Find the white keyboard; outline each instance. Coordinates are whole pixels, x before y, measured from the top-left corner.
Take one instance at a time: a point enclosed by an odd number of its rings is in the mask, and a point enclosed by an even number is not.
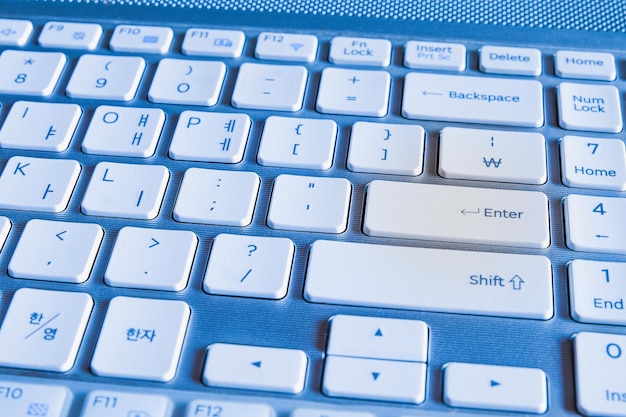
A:
[[[626,416],[626,317],[623,300],[626,295],[626,152],[623,140],[623,81],[618,73],[626,58],[620,53],[451,42],[193,27],[113,25],[90,22],[0,19],[0,268],[6,272],[0,283],[0,417],[174,417],[350,417],[440,415],[572,414]]]

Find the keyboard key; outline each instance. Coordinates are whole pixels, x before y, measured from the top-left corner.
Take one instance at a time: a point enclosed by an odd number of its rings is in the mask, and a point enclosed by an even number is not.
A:
[[[349,170],[356,172],[417,176],[421,174],[423,169],[424,140],[425,134],[424,130],[421,126],[413,125],[387,124],[366,122],[359,121],[352,126],[347,164]]]
[[[184,301],[124,297],[120,296],[111,299],[96,345],[91,364],[91,371],[98,376],[104,376],[166,382],[172,380],[175,376],[190,315],[190,307]]]
[[[536,319],[547,320],[553,316],[552,274],[550,261],[546,257],[524,255],[415,248],[325,241],[315,241],[310,249],[304,292],[305,298],[311,302],[389,308]]]
[[[327,356],[325,363],[322,388],[325,395],[333,397],[340,397],[399,402],[419,404],[425,401],[426,379],[427,364],[414,362],[391,361],[333,356]]]
[[[67,61],[65,54],[54,52],[40,52],[5,50],[0,55],[0,94],[14,94],[45,97],[52,94]]]
[[[330,319],[330,331],[326,353],[328,355],[415,362],[427,362],[429,331],[427,325],[423,321],[359,316],[337,315]]]
[[[15,278],[77,283],[85,282],[89,277],[104,234],[102,229],[98,224],[64,222],[33,219],[26,224],[8,267],[9,274]]]
[[[241,57],[245,41],[245,35],[242,31],[228,30],[218,30],[198,28],[191,28],[186,31],[181,50],[186,55],[192,55],[231,58],[236,58]]]
[[[169,171],[165,167],[157,165],[140,165],[104,162],[100,162],[95,168],[81,205],[82,213],[93,216],[115,217],[137,219],[154,219],[159,212],[169,177]]]
[[[388,40],[344,37],[334,37],[331,42],[329,57],[330,63],[341,65],[357,65],[368,66],[385,67],[389,66],[391,59],[391,44]]]
[[[563,129],[613,133],[618,133],[622,131],[622,114],[619,93],[616,87],[605,85],[588,85],[563,82],[558,86],[557,93],[559,116],[559,124]]]
[[[173,214],[175,220],[180,222],[235,226],[243,227],[251,223],[255,205],[260,185],[260,178],[256,173],[250,172],[215,170],[196,168],[190,168],[185,173],[176,201]]]
[[[547,390],[547,379],[545,374],[541,369],[462,363],[447,363],[444,368],[444,402],[453,407],[461,407],[542,414],[546,412],[548,407]]]
[[[364,233],[371,236],[402,238],[526,247],[533,248],[547,248],[550,244],[550,235],[547,196],[541,192],[497,189],[487,189],[385,181],[376,180],[368,184],[363,225]]]
[[[619,325],[626,325],[626,313],[624,309],[624,297],[626,297],[626,263],[602,262],[582,260],[577,259],[568,264],[571,314],[574,319],[580,322]]]
[[[213,241],[203,286],[204,291],[210,294],[214,294],[273,299],[280,299],[286,296],[294,253],[294,245],[291,240],[284,238],[245,236],[224,234],[220,234]]]
[[[66,417],[71,405],[72,393],[66,387],[58,385],[38,384],[33,384],[14,381],[3,381],[0,381],[0,408],[7,416],[18,417],[44,416],[47,417]]]
[[[126,56],[122,57],[99,55],[81,55],[70,79],[65,93],[72,98],[130,101],[134,98],[141,78],[146,65],[143,58]]]
[[[92,50],[96,48],[103,32],[102,27],[98,24],[78,23],[70,22],[52,21],[45,24],[38,39],[39,44],[44,47],[53,48],[83,49],[88,50]]]
[[[391,81],[390,74],[383,71],[370,71],[333,68],[323,69],[317,101],[317,110],[322,113],[362,116],[381,117],[387,115]]]
[[[538,49],[530,48],[502,47],[492,46],[484,46],[480,49],[479,58],[480,56],[479,66],[481,71],[488,73],[530,76],[539,76],[542,72],[541,52]]]
[[[292,61],[299,62],[311,62],[315,60],[317,51],[318,41],[316,37],[312,35],[297,34],[289,33],[280,33],[264,32],[259,34],[255,51],[255,57],[264,60]]]
[[[562,78],[567,78],[584,79],[606,81],[611,81],[616,79],[616,69],[615,60],[612,54],[596,52],[570,51],[558,51],[555,55],[555,71],[556,75]]]
[[[425,69],[455,71],[464,71],[466,68],[466,49],[464,45],[455,43],[426,42],[410,41],[405,45],[404,64],[405,67],[413,69]]]
[[[546,140],[541,133],[483,130],[445,127],[440,133],[439,163],[438,174],[445,178],[466,179],[484,181],[494,181],[512,183],[522,183],[538,185],[544,184],[547,180]]]
[[[93,306],[93,299],[87,293],[52,291],[24,288],[16,290],[0,330],[0,365],[15,368],[21,368],[59,372],[67,372],[72,368]]]
[[[99,391],[91,391],[85,400],[84,406],[81,417],[170,417],[173,409],[172,403],[170,399],[162,395],[144,394],[139,394],[128,392],[97,390]]]
[[[209,346],[203,374],[203,381],[207,386],[278,392],[292,394],[298,394],[303,392],[308,360],[306,354],[299,350],[228,344],[216,343]]]
[[[0,217],[0,251],[1,251],[7,238],[12,226],[11,222],[7,217],[1,216]]]
[[[110,48],[115,51],[120,52],[154,53],[159,54],[164,54],[168,51],[173,38],[173,32],[171,28],[166,27],[127,25],[120,25],[116,27],[110,42]]]
[[[325,233],[343,233],[347,227],[348,211],[351,193],[351,185],[347,180],[340,178],[328,178],[297,176],[283,174],[277,177],[274,183],[267,221],[268,226],[275,229],[318,232]]]
[[[37,211],[53,213],[58,213],[65,210],[79,176],[81,168],[77,161],[69,160],[59,160],[14,156],[8,160],[0,177],[0,208],[16,210]]]
[[[574,336],[574,355],[576,398],[578,411],[584,415],[623,416],[626,412],[626,402],[623,401],[626,393],[626,382],[623,377],[626,371],[626,335],[582,332]]]
[[[265,121],[257,158],[260,165],[269,166],[326,170],[332,166],[336,139],[338,130],[337,124],[333,120],[317,119],[290,118],[275,116],[271,116]]]
[[[543,92],[542,84],[534,80],[526,80],[415,73],[408,73],[405,79],[402,108],[402,116],[411,119],[419,119],[517,126],[526,127],[540,127],[544,125]]]
[[[344,411],[340,411],[324,409],[320,409],[298,408],[293,411],[290,415],[290,417],[375,417],[373,414],[365,412]]]
[[[216,400],[195,400],[188,405],[185,417],[209,417],[213,416],[226,417],[239,417],[243,416],[250,417],[275,417],[275,411],[269,405],[244,402],[236,402]]]
[[[561,160],[561,168],[563,183],[570,187],[588,188],[621,191],[626,190],[626,148],[623,141],[619,139],[595,138],[571,136],[567,135],[560,140]]]
[[[566,232],[566,242],[568,247],[574,251],[626,254],[626,222],[623,214],[626,209],[626,199],[611,197],[601,197],[577,195],[569,195],[563,200]]]
[[[95,111],[82,143],[83,152],[91,154],[148,158],[154,154],[165,120],[165,114],[161,109],[128,107],[99,106]]]
[[[33,30],[33,26],[31,22],[27,20],[15,19],[0,19],[0,45],[11,46],[24,46],[28,40]]]
[[[238,108],[295,112],[300,110],[303,105],[304,94],[308,76],[307,68],[299,66],[273,65],[245,63],[240,66],[231,101],[233,106]]]
[[[35,150],[59,152],[67,149],[75,131],[83,110],[77,104],[61,103],[46,103],[19,101],[12,105],[11,109],[0,131],[0,146],[5,148]]]
[[[226,163],[234,164],[242,161],[251,125],[250,117],[244,114],[185,111],[179,117],[169,150],[169,157],[179,160]]]
[[[217,103],[226,72],[226,66],[221,62],[214,62],[171,59],[162,59],[159,64],[148,94],[149,100],[156,103],[184,104],[202,106],[213,106]]]
[[[105,282],[110,286],[147,289],[167,291],[182,291],[187,285],[198,241],[197,235],[190,231],[135,228],[127,226],[121,229],[117,236],[104,277]]]

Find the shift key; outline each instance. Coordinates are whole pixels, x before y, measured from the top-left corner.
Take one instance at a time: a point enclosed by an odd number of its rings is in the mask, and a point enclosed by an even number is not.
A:
[[[550,245],[548,202],[546,195],[540,192],[447,186],[378,180],[370,183],[367,188],[367,196],[363,227],[365,234],[372,236],[466,243],[472,243],[544,249]]]
[[[409,73],[405,80],[402,109],[402,115],[407,118],[446,121],[529,127],[540,127],[544,125],[543,94],[542,86],[537,80],[527,80],[416,73]]]

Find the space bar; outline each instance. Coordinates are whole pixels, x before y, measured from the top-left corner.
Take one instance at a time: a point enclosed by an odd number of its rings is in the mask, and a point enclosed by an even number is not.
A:
[[[550,261],[544,256],[429,249],[318,240],[311,246],[305,285],[305,298],[311,302],[389,308],[548,320],[553,314],[552,274]]]

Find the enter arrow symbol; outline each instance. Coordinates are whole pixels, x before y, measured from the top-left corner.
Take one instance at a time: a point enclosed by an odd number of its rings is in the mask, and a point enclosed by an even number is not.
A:
[[[471,211],[466,209],[462,209],[461,212],[463,215],[470,214],[478,214],[480,213],[480,209],[479,208],[475,210],[477,211]]]

